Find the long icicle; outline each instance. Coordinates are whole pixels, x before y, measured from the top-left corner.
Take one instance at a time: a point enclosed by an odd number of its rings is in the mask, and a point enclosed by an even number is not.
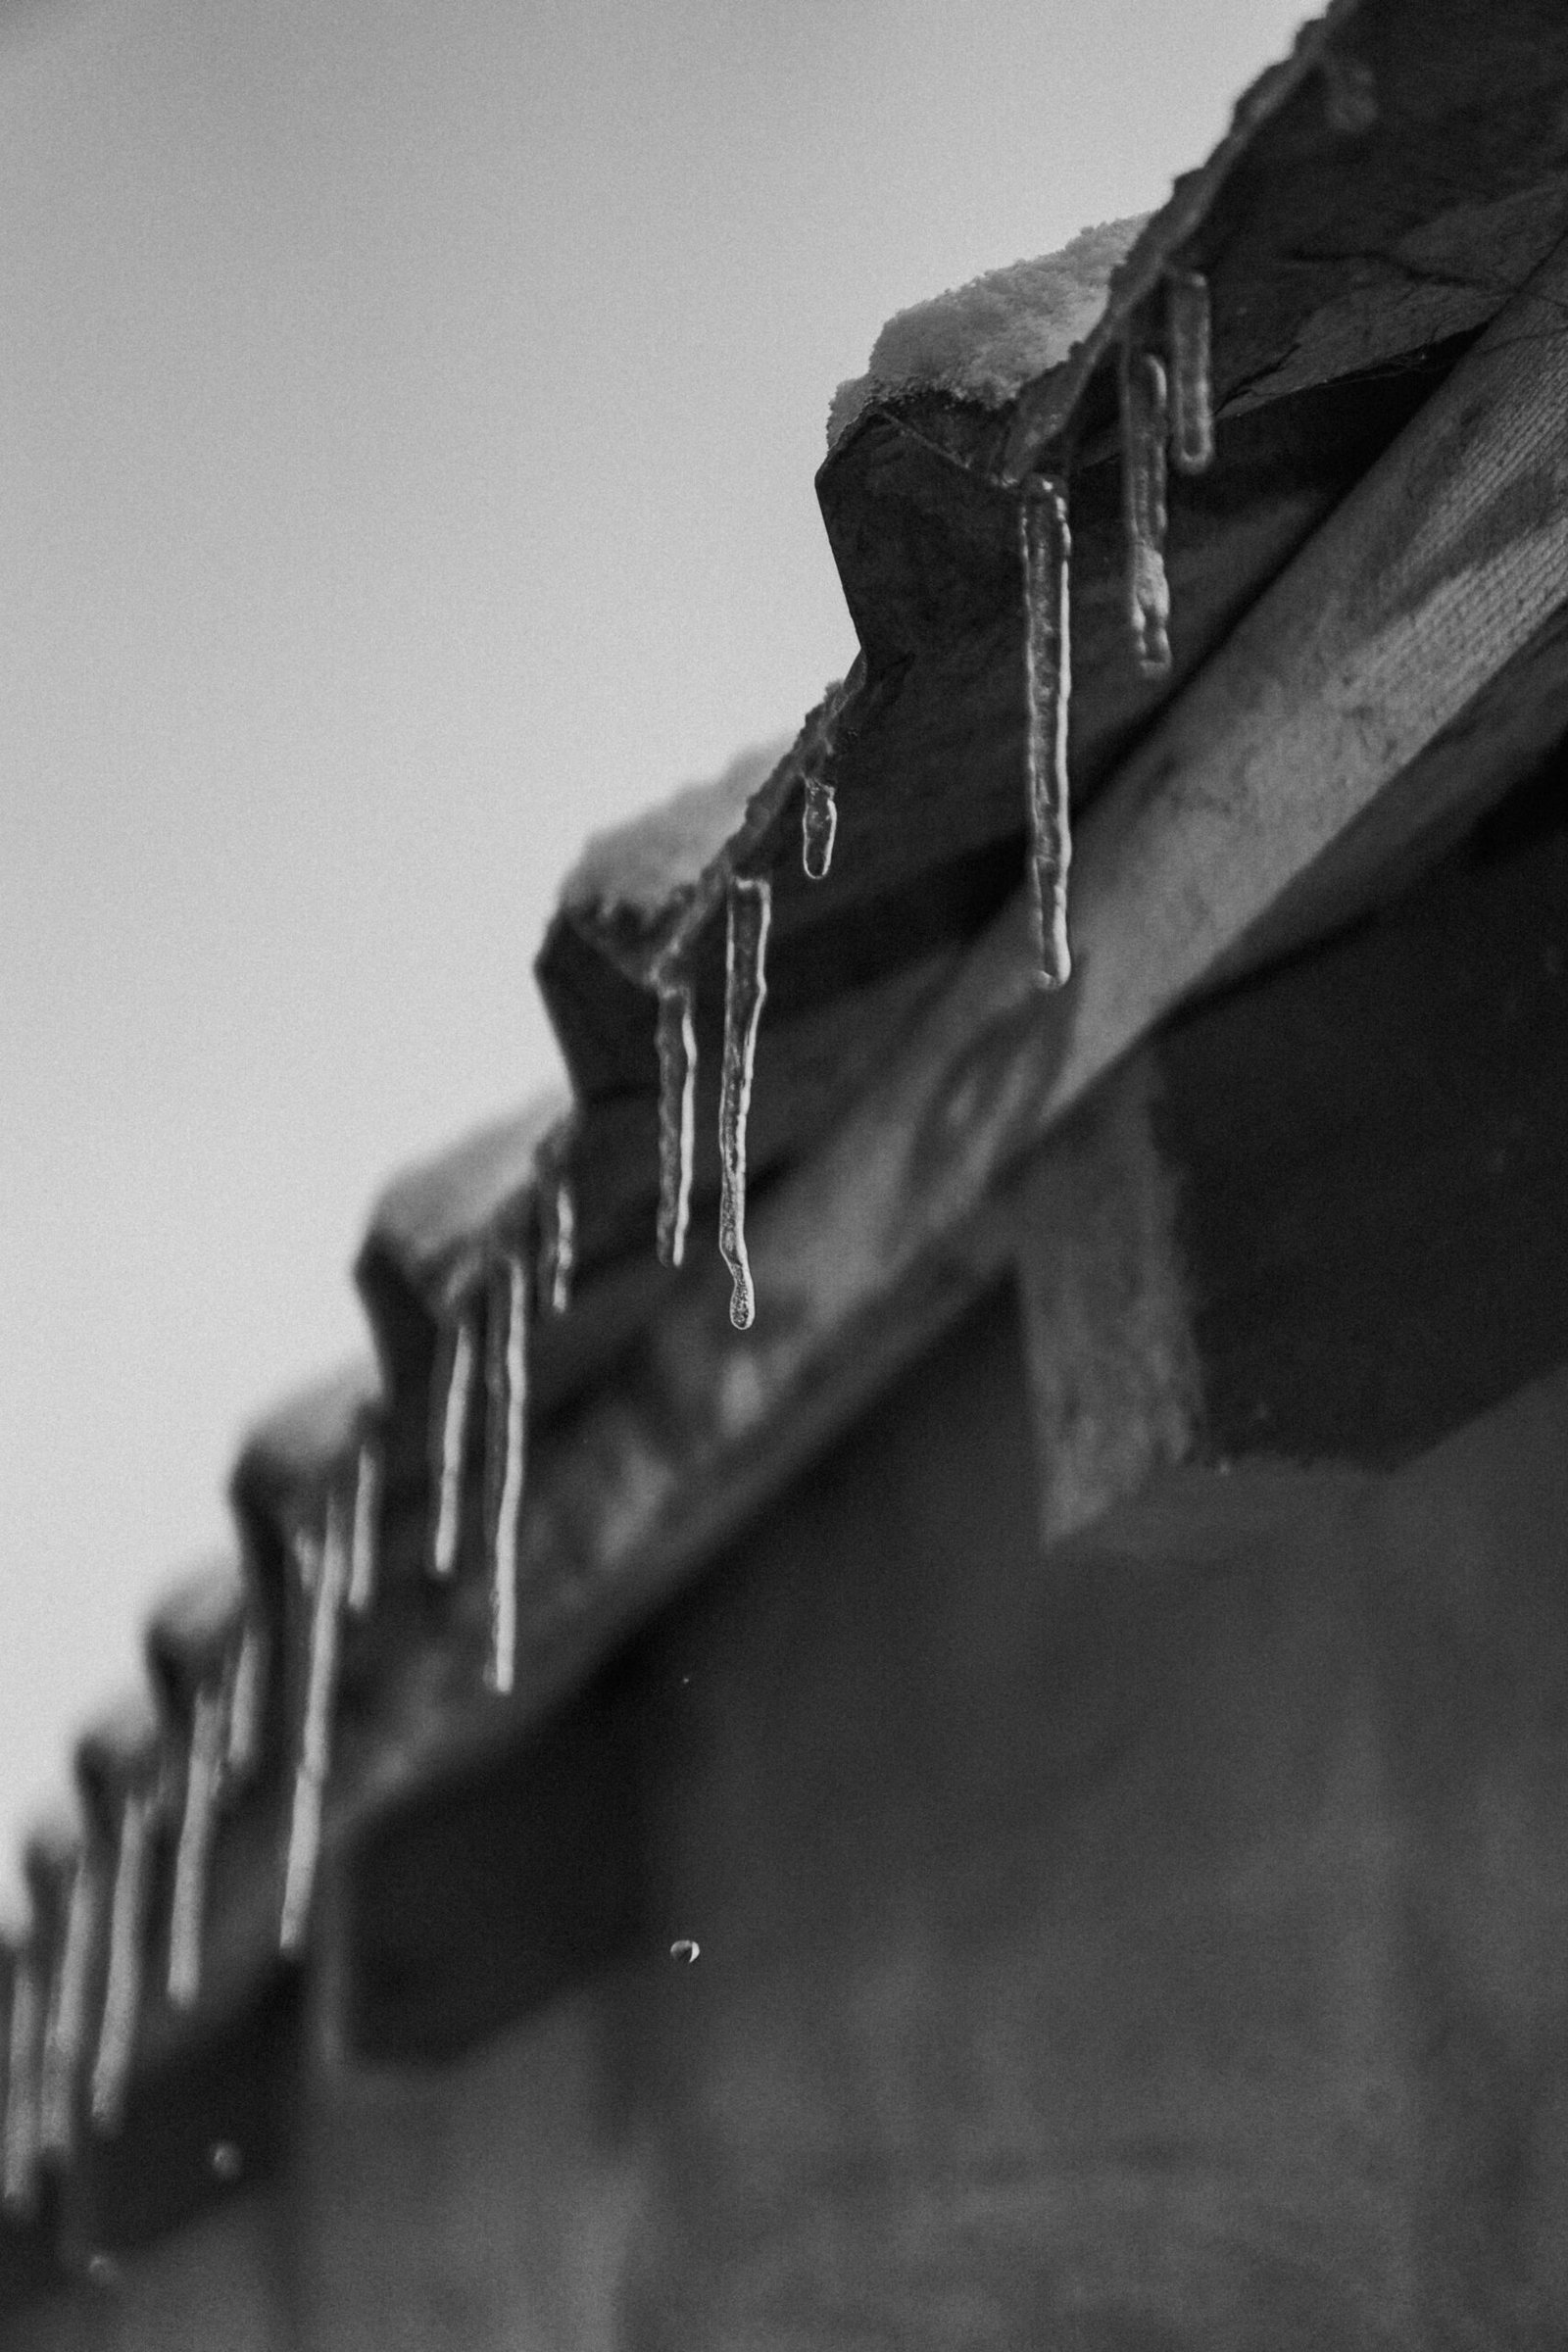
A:
[[[1070,696],[1069,600],[1071,540],[1063,483],[1044,475],[1025,483],[1020,514],[1021,552],[1025,589],[1025,672],[1029,804],[1031,834],[1030,873],[1041,983],[1052,988],[1063,986],[1072,971],[1068,925],[1068,879],[1071,850],[1067,756]]]
[[[151,1849],[152,1806],[148,1791],[133,1788],[124,1791],[122,1804],[111,1919],[109,1968],[92,2082],[91,2109],[94,2126],[101,2132],[114,2132],[122,2125],[142,2004],[144,1942]]]
[[[1207,278],[1198,270],[1172,270],[1166,278],[1167,337],[1171,370],[1171,449],[1176,467],[1185,474],[1194,475],[1205,470],[1215,455],[1211,372],[1211,307]]]
[[[319,1850],[323,1793],[330,1762],[331,1722],[336,1690],[342,1613],[349,1572],[349,1544],[342,1497],[334,1491],[328,1494],[315,1592],[310,1641],[307,1695],[298,1755],[279,1935],[280,1950],[294,1956],[302,1946],[308,1923]]]
[[[689,978],[670,970],[662,970],[657,978],[658,1004],[657,1039],[660,1072],[659,1141],[660,1188],[658,1222],[658,1254],[661,1262],[674,1268],[683,1263],[689,1216],[694,1154],[697,1061],[693,991]]]
[[[472,1311],[463,1312],[451,1334],[449,1370],[440,1411],[432,1433],[437,1508],[431,1542],[430,1573],[442,1582],[452,1576],[457,1564],[461,1533],[463,1487],[475,1342]]]
[[[195,1694],[172,1897],[167,1990],[171,2005],[187,2010],[199,1999],[208,1887],[224,1760],[226,1721],[237,1688],[237,1672],[206,1682]]]
[[[765,954],[770,917],[770,885],[763,879],[735,876],[730,883],[727,902],[724,1031],[719,1118],[721,1181],[719,1248],[732,1276],[731,1322],[738,1329],[748,1329],[755,1318],[755,1295],[745,1239],[747,1134],[759,1022],[766,994]]]
[[[503,1694],[513,1690],[515,1669],[517,1541],[526,1466],[528,1288],[526,1263],[520,1252],[509,1251],[502,1256],[492,1279],[489,1324],[490,1459],[493,1466],[494,1500],[491,1539],[491,1648],[486,1678],[490,1688]]]
[[[376,1565],[376,1543],[381,1501],[381,1456],[378,1442],[368,1437],[362,1441],[357,1456],[347,1605],[351,1613],[360,1617],[368,1613],[374,1599]]]
[[[1167,380],[1164,366],[1152,353],[1122,347],[1120,392],[1123,509],[1126,543],[1128,609],[1138,665],[1147,674],[1159,674],[1170,667],[1171,656],[1168,634],[1170,600],[1163,556],[1166,522]]]
[[[833,782],[819,769],[808,769],[805,779],[805,802],[803,813],[803,865],[808,878],[818,881],[825,879],[829,873],[837,827],[837,806]]]
[[[9,2027],[3,2172],[3,2201],[6,2212],[19,2220],[30,2216],[36,2202],[40,2140],[40,2099],[45,2002],[35,1947],[30,1943],[17,1950],[14,1960]]]
[[[105,1887],[101,1858],[89,1847],[78,1856],[72,1877],[56,2007],[45,2048],[40,2118],[41,2146],[46,2154],[69,2160],[75,2146],[79,2088],[89,2033],[89,1999],[104,1916]]]

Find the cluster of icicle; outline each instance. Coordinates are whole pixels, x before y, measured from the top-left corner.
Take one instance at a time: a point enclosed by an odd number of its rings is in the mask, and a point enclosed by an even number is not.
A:
[[[1164,561],[1167,446],[1181,471],[1197,474],[1211,462],[1214,442],[1210,368],[1210,309],[1207,283],[1199,271],[1172,270],[1166,274],[1165,355],[1128,339],[1120,352],[1119,390],[1127,612],[1135,657],[1145,674],[1160,674],[1170,667],[1170,598]],[[1031,885],[1041,981],[1050,988],[1064,985],[1071,972],[1067,903],[1071,849],[1067,755],[1070,691],[1069,599],[1071,543],[1065,478],[1041,470],[1022,485],[1018,527],[1025,609],[1024,659]]]
[[[155,1863],[161,1839],[172,1835],[173,1860],[165,1995],[172,2008],[188,2010],[198,1997],[209,1867],[220,1801],[253,1774],[259,1761],[266,1644],[258,1621],[248,1612],[237,1618],[194,1691],[183,1775],[155,1714],[132,1745],[101,1767],[82,1835],[63,1829],[28,1852],[34,1915],[31,1931],[11,1943],[0,2157],[0,2203],[9,2219],[24,2223],[35,2214],[43,2166],[71,2162],[83,2114],[96,2133],[110,2135],[122,2128],[144,1998]],[[226,2147],[215,2152],[215,2168],[229,2161]]]
[[[270,1661],[262,1621],[237,1585],[232,1620],[203,1653],[176,1742],[154,1718],[131,1764],[120,1769],[80,1837],[62,1828],[47,1856],[33,1855],[33,1928],[12,1942],[0,2123],[0,2205],[14,2222],[35,2215],[43,2167],[71,2162],[82,2116],[102,2135],[121,2129],[144,2006],[156,1859],[161,1841],[173,1852],[164,1995],[172,2009],[189,2011],[200,2001],[212,1868],[222,1807],[258,1770]],[[529,1318],[536,1302],[555,1314],[569,1307],[576,1245],[575,1203],[566,1165],[569,1123],[546,1138],[535,1160],[533,1250],[497,1245],[479,1289],[443,1331],[434,1401],[428,1571],[439,1580],[455,1575],[462,1542],[465,1471],[475,1392],[482,1377],[486,1393],[486,1535],[492,1596],[488,1684],[502,1693],[514,1687],[518,1532],[525,1471]],[[368,1615],[375,1600],[384,1466],[379,1429],[367,1425],[315,1508],[292,1528],[289,1548],[309,1625],[278,1932],[280,1950],[297,1955],[306,1938],[317,1879],[345,1619]],[[242,2157],[228,2142],[210,2151],[215,2178],[236,2178]]]
[[[718,1131],[720,1173],[719,1249],[732,1278],[731,1322],[742,1331],[755,1321],[756,1303],[745,1235],[747,1138],[758,1032],[766,993],[765,958],[771,916],[771,886],[765,878],[734,874],[727,886],[725,990]],[[661,958],[654,979],[658,1006],[656,1033],[660,1079],[658,1253],[662,1263],[676,1268],[684,1262],[693,1174],[698,1055],[690,939],[680,931]],[[837,809],[831,763],[846,710],[863,682],[863,660],[859,656],[843,682],[829,690],[790,758],[788,782],[799,782],[803,790],[802,858],[807,877],[819,882],[829,874],[837,830]]]

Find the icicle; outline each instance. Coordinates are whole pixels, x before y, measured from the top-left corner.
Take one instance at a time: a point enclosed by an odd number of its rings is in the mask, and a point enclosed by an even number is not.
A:
[[[310,1636],[307,1694],[298,1754],[279,1937],[280,1948],[287,1956],[297,1953],[304,1939],[318,1858],[323,1792],[329,1765],[332,1709],[335,1697],[342,1612],[349,1573],[348,1544],[341,1496],[328,1494]]]
[[[1067,918],[1068,873],[1071,854],[1067,759],[1070,689],[1069,602],[1071,541],[1063,484],[1054,478],[1040,476],[1025,485],[1020,515],[1021,550],[1025,589],[1025,668],[1032,896],[1043,985],[1063,986],[1072,970]]]
[[[354,1615],[365,1615],[370,1607],[374,1596],[377,1529],[380,1509],[381,1466],[379,1446],[368,1438],[360,1445],[356,1472],[351,1550],[351,1565],[346,1605]]]
[[[16,1952],[13,1969],[4,2134],[3,2199],[5,2210],[16,2219],[27,2218],[35,2206],[40,2146],[40,2099],[45,2002],[34,1950],[30,1946]]]
[[[103,1871],[96,1855],[89,1850],[78,1857],[73,1873],[56,1999],[45,2041],[40,2111],[40,2140],[45,2153],[69,2160],[75,2143],[80,2076],[88,2038],[88,2005],[104,1912]]]
[[[254,1771],[260,1760],[267,1659],[267,1637],[259,1620],[247,1609],[233,1672],[232,1692],[227,1715],[226,1767],[236,1778],[244,1778]]]
[[[658,978],[658,1018],[657,1037],[660,1070],[660,1197],[658,1226],[658,1252],[661,1263],[677,1268],[683,1261],[689,1214],[694,1153],[697,1060],[693,992],[689,979],[662,971]]]
[[[1211,314],[1207,279],[1197,270],[1172,270],[1167,278],[1167,337],[1171,366],[1171,451],[1178,469],[1190,475],[1203,471],[1213,460],[1214,442],[1210,367]]]
[[[471,1311],[462,1315],[452,1333],[449,1374],[434,1443],[437,1509],[431,1544],[430,1573],[439,1580],[449,1579],[455,1571],[459,1549],[467,1420],[473,1370],[474,1335]]]
[[[837,824],[836,798],[833,783],[821,772],[808,772],[805,782],[805,803],[803,814],[803,864],[808,879],[825,880],[830,868]]]
[[[489,1459],[492,1464],[495,1494],[491,1542],[491,1653],[486,1677],[491,1688],[504,1694],[514,1688],[515,1650],[517,1538],[524,1484],[526,1445],[528,1308],[527,1269],[521,1254],[507,1252],[494,1272],[490,1296],[488,1372],[490,1418]]]
[[[576,1213],[572,1184],[555,1149],[542,1155],[537,1178],[540,1226],[539,1295],[556,1316],[569,1310],[576,1250]],[[564,1153],[564,1143],[557,1149]]]
[[[1322,56],[1325,121],[1332,133],[1351,136],[1364,134],[1376,125],[1380,112],[1375,75],[1369,65],[1362,59],[1344,51],[1325,50]]]
[[[731,1323],[738,1329],[749,1329],[755,1314],[755,1298],[745,1240],[746,1145],[758,1028],[765,995],[765,950],[770,917],[770,885],[764,880],[735,876],[730,883],[727,906],[725,1012],[719,1120],[721,1190],[719,1247],[732,1277]]]
[[[1152,675],[1169,668],[1171,656],[1168,638],[1169,593],[1162,557],[1166,524],[1165,463],[1167,401],[1165,368],[1153,354],[1123,348],[1120,383],[1123,502],[1129,612],[1139,668]]]
[[[94,2126],[102,2132],[116,2132],[122,2125],[142,2002],[143,1957],[153,1812],[147,1792],[132,1788],[122,1797],[111,1916],[109,1965],[92,2084],[91,2107]]]
[[[167,1991],[174,2008],[191,2008],[199,1998],[208,1883],[223,1765],[225,1699],[230,1709],[239,1690],[236,1670],[232,1696],[221,1680],[203,1687],[195,1694],[184,1793],[172,1897]]]

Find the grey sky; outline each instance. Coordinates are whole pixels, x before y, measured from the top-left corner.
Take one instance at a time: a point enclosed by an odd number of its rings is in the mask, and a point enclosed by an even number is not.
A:
[[[221,1486],[240,1431],[272,1398],[364,1344],[346,1272],[369,1198],[392,1168],[536,1089],[557,1067],[529,971],[555,884],[585,834],[795,723],[855,650],[811,492],[828,400],[895,308],[1163,198],[1172,173],[1201,160],[1245,81],[1287,46],[1299,11],[1277,0],[794,0],[793,6],[495,0],[37,0],[0,21],[0,1450],[7,1482],[0,1655],[0,1883],[26,1816],[63,1778],[68,1735],[136,1666],[139,1612],[164,1582],[224,1535]]]

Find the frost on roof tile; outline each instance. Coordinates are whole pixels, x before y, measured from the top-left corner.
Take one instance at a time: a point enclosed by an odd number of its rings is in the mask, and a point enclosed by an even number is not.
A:
[[[829,412],[828,444],[831,449],[871,400],[926,388],[999,407],[1015,398],[1025,384],[1061,363],[1097,322],[1103,311],[1109,280],[1150,217],[1143,215],[1085,228],[1059,252],[986,272],[964,285],[900,312],[884,325],[871,352],[867,373],[839,385]]]
[[[791,747],[792,736],[740,753],[711,782],[685,786],[666,802],[618,826],[591,837],[562,886],[560,904],[564,911],[629,912],[650,922],[662,913],[673,897],[694,885],[740,824],[748,804]]]

